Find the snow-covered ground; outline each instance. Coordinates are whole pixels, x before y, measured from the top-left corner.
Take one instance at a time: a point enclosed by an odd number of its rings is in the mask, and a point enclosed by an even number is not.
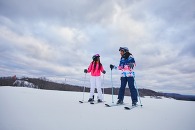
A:
[[[143,108],[138,107],[129,111],[128,110],[124,110],[124,106],[110,107],[112,108],[105,107],[103,103],[101,104],[92,105],[87,103],[81,105],[78,101],[82,99],[82,93],[76,92],[54,91],[20,87],[0,87],[0,130],[195,130],[195,102],[184,101],[180,101],[172,99],[162,98],[164,99],[155,99],[147,97],[145,98],[141,98],[143,104]],[[109,95],[105,95],[106,103],[110,103],[112,97]],[[125,101],[126,103],[130,102],[130,98],[125,96]],[[89,93],[85,93],[85,98],[87,101]],[[114,96],[116,102],[116,96]]]

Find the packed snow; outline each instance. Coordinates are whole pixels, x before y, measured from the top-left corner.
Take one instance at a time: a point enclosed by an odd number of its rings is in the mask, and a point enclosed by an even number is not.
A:
[[[182,101],[171,99],[166,98],[158,99],[147,97],[141,99],[143,107],[138,107],[131,110],[124,110],[124,106],[109,107],[105,107],[104,103],[96,104],[92,105],[88,103],[79,104],[79,100],[82,100],[83,93],[79,92],[68,92],[64,91],[44,90],[31,88],[19,87],[13,87],[5,86],[0,88],[0,130],[195,130],[195,102],[186,101]],[[112,95],[104,95],[106,103],[111,103],[112,99]],[[125,103],[131,104],[129,97],[125,97]],[[85,100],[87,101],[90,93],[85,93]],[[116,103],[117,96],[114,96],[115,101]]]

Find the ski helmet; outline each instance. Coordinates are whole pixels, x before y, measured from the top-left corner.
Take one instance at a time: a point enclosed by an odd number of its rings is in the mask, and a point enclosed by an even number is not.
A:
[[[101,56],[99,54],[95,54],[92,58],[94,60],[98,58],[99,57]]]
[[[119,51],[124,51],[125,53],[130,51],[129,50],[127,47],[121,47],[120,46]]]

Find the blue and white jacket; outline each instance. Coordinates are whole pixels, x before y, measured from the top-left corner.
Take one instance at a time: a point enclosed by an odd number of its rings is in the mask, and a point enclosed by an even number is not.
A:
[[[117,68],[122,71],[121,76],[122,77],[135,77],[135,74],[133,70],[136,65],[133,55],[129,55],[129,52],[127,55],[126,53],[121,57],[120,62],[118,67],[115,66],[114,68],[117,69]]]

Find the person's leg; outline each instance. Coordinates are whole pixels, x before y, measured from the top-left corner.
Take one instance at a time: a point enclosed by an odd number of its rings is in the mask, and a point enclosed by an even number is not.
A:
[[[118,98],[121,102],[122,100],[123,102],[125,89],[127,82],[127,78],[125,77],[121,77],[121,85],[119,89]]]
[[[96,79],[96,86],[98,94],[98,99],[102,100],[102,95],[101,82],[101,76],[97,76]]]
[[[138,100],[137,99],[137,91],[134,84],[134,78],[133,77],[129,77],[127,78],[128,82],[128,85],[130,90],[132,102],[134,104],[135,102],[136,104]]]
[[[90,78],[90,86],[91,84],[90,89],[90,99],[93,99],[95,86],[95,78],[96,77],[92,76]]]

